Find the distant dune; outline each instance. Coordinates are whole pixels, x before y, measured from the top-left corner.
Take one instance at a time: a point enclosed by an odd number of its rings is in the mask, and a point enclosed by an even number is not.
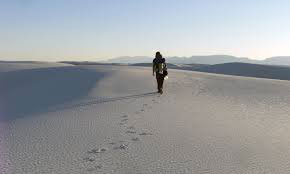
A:
[[[0,61],[0,72],[17,71],[17,70],[30,69],[50,67],[56,67],[71,66],[71,64],[61,63],[50,62],[46,62],[28,61]]]
[[[100,62],[84,61],[62,61],[58,63],[68,64],[75,65],[121,65],[119,66],[123,65],[127,65],[128,64],[116,63],[106,63]]]
[[[235,62],[233,63],[228,63],[212,65],[204,64],[179,64],[167,63],[168,68],[171,69],[177,69],[182,70],[195,71],[211,73],[240,76],[250,77],[263,78],[273,79],[286,80],[290,80],[290,66],[267,65],[259,64],[253,64],[247,63]],[[131,64],[109,63],[86,62],[85,62],[61,62],[63,63],[75,65],[104,65],[111,66],[109,65],[124,66],[130,66],[151,67],[153,63],[139,63]]]
[[[213,65],[202,67],[198,69],[195,69],[195,71],[198,71],[211,73],[222,74],[240,76],[252,77],[263,78],[275,79],[286,80],[290,80],[290,67],[284,66],[279,66],[261,65],[257,64],[237,63],[228,63],[224,64],[221,64]]]
[[[286,80],[290,80],[290,66],[285,66],[263,65],[259,64],[239,63],[229,63],[212,65],[200,64],[173,64],[169,63],[167,64],[169,69],[175,69],[184,70],[195,71],[211,73],[240,76],[250,77],[263,78],[273,79]],[[139,66],[150,67],[153,65],[150,63],[139,63],[137,64],[131,64],[131,66]]]

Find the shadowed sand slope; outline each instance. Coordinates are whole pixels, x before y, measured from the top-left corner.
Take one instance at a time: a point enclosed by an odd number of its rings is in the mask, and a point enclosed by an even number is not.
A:
[[[17,70],[30,69],[41,68],[56,67],[71,66],[71,64],[60,63],[44,62],[26,61],[0,61],[0,72],[17,71]]]
[[[54,93],[58,95],[78,93],[73,99],[64,97],[54,102],[49,103],[55,105],[54,109],[46,113],[45,110],[33,117],[25,117],[2,124],[0,138],[0,165],[5,173],[100,173],[119,173],[123,174],[134,173],[194,173],[198,174],[269,173],[289,174],[290,153],[289,149],[290,141],[289,133],[290,129],[290,83],[286,81],[231,76],[174,70],[169,70],[169,79],[165,81],[165,93],[161,96],[155,93],[156,87],[155,80],[152,76],[151,68],[115,66],[84,66],[73,67],[77,69],[49,69],[52,74],[47,77],[48,69],[42,70],[29,71],[32,77],[42,83],[35,83],[27,79],[25,88],[16,90],[15,96],[29,96],[23,92],[40,94],[40,99],[50,101]],[[11,79],[25,79],[25,72],[11,75]],[[53,89],[53,93],[44,95],[40,89]],[[50,82],[57,83],[59,87],[45,88]],[[74,82],[63,82],[63,79],[74,77]],[[47,80],[43,81],[37,76],[45,72],[41,77],[45,76]],[[14,86],[14,80],[9,82],[10,86]]]
[[[67,66],[65,67],[60,67],[38,68],[28,69],[6,72],[0,74],[0,92],[2,107],[2,112],[5,119],[12,119],[17,118],[20,116],[28,116],[40,112],[47,112],[49,108],[55,106],[76,100],[86,97],[89,92],[97,83],[101,79],[108,73],[101,71],[95,71],[73,66]]]

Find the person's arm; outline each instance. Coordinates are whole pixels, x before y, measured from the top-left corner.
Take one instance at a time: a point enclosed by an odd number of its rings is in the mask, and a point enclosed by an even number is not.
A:
[[[164,70],[167,71],[167,65],[165,57],[164,60]]]
[[[152,68],[153,73],[152,73],[154,77],[155,73],[155,65],[153,61]]]

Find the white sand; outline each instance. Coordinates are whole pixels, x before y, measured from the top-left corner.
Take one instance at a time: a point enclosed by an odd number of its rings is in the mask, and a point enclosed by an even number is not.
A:
[[[0,62],[0,72],[7,72],[20,70],[27,69],[43,68],[54,67],[68,66],[72,66],[73,65],[61,63],[45,62],[25,62],[21,63],[15,62]]]
[[[149,68],[106,66],[80,66],[86,70],[80,71],[78,66],[74,71],[81,72],[81,76],[71,72],[75,80],[70,79],[69,75],[60,71],[59,79],[55,82],[53,77],[46,75],[47,79],[36,78],[21,88],[22,82],[8,84],[15,86],[4,90],[12,89],[15,91],[5,95],[6,100],[1,104],[11,105],[8,99],[27,98],[16,103],[19,108],[18,112],[7,109],[4,114],[14,114],[18,117],[23,113],[21,118],[1,124],[0,148],[2,173],[57,173],[61,174],[86,173],[116,173],[129,174],[162,173],[230,174],[266,174],[270,173],[289,174],[290,170],[290,82],[283,81],[227,76],[174,70],[169,71],[170,77],[165,83],[165,91],[164,95],[153,94],[156,85]],[[20,71],[25,80],[25,73],[31,74],[35,71],[24,72]],[[39,101],[37,112],[33,109],[39,99],[44,101]],[[19,107],[21,103],[25,103],[26,109]],[[71,98],[59,95],[72,95]],[[44,93],[40,98],[32,95],[40,95]],[[86,81],[94,81],[93,85]],[[49,84],[54,83],[55,88]]]

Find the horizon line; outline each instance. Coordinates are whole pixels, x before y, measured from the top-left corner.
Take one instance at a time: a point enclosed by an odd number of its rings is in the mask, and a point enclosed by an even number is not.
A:
[[[18,58],[11,58],[13,59],[7,58],[0,58],[0,63],[1,61],[4,62],[53,62],[72,61],[106,61],[121,58],[126,58],[124,57],[131,58],[136,58],[140,57],[147,58],[154,58],[154,56],[143,56],[140,55],[136,56],[118,56],[110,58],[96,58],[95,60],[89,59],[78,60],[74,60],[74,58],[68,60],[64,58],[60,58],[60,59],[56,61],[52,61],[46,60],[45,61],[41,60],[28,59]],[[262,61],[270,58],[283,57],[285,58],[288,57],[290,58],[290,54],[289,56],[274,56],[268,57],[261,59],[254,59],[250,57],[240,56],[236,56],[224,54],[210,54],[206,55],[201,55],[183,56],[165,56],[165,58],[188,58],[201,56],[200,57],[220,56],[225,56],[237,58],[244,58],[256,61]],[[52,59],[56,60],[53,58],[45,58],[48,59]],[[23,59],[21,60],[13,60],[15,59]]]

